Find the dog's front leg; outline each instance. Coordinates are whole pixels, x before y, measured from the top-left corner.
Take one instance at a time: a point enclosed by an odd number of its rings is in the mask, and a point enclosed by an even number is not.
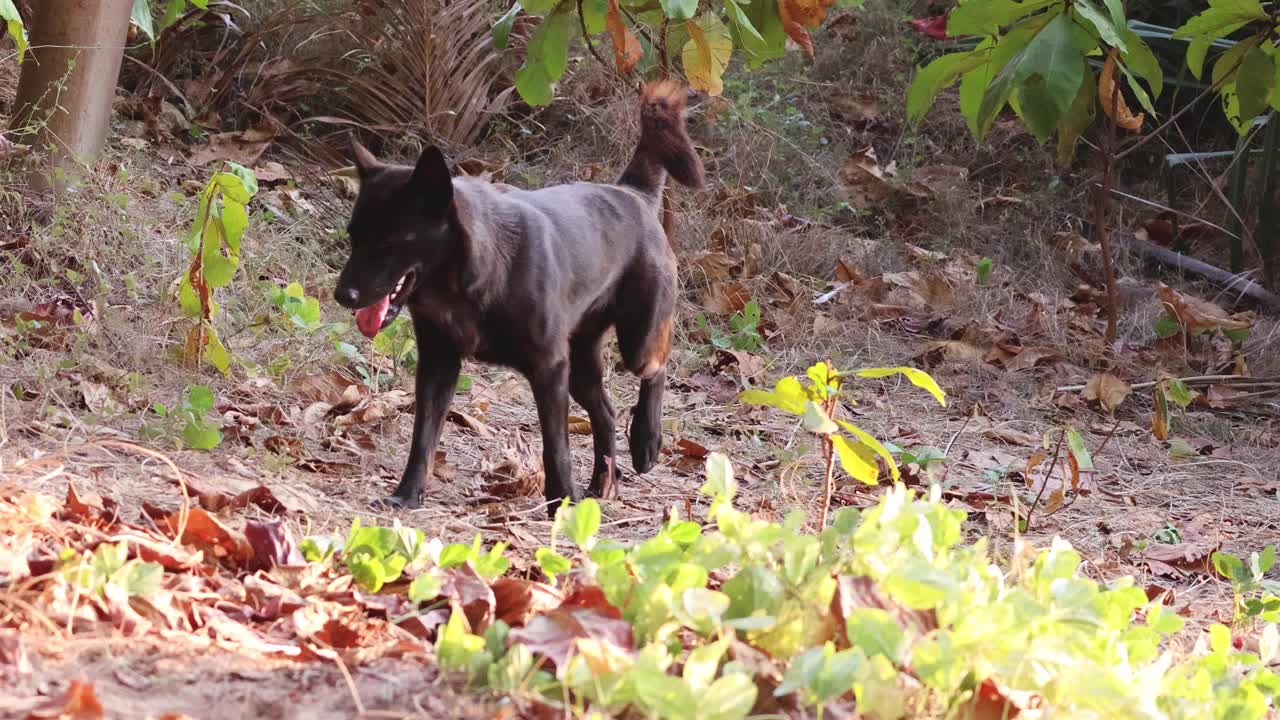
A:
[[[425,478],[431,474],[435,452],[461,369],[461,356],[435,337],[423,337],[429,335],[419,323],[415,323],[419,355],[415,386],[415,415],[412,441],[407,464],[399,484],[388,502],[395,506],[418,507]]]
[[[569,399],[568,382],[569,364],[566,358],[553,361],[531,373],[529,378],[537,406],[542,434],[545,481],[544,487],[548,513],[553,517],[562,500],[578,501],[581,497],[572,480],[568,440],[568,419]]]

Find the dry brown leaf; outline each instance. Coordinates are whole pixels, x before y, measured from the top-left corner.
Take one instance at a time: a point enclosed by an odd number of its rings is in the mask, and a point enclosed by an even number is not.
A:
[[[688,457],[699,459],[706,458],[710,450],[701,444],[686,438],[680,438],[676,443],[682,454]]]
[[[916,357],[925,365],[935,365],[942,362],[973,364],[983,362],[985,354],[980,348],[968,342],[961,340],[943,340],[929,343]]]
[[[880,166],[873,148],[868,147],[849,156],[839,170],[839,177],[852,206],[858,209],[868,209],[877,207],[891,201],[914,197],[919,198],[928,197],[932,192],[921,186],[905,186],[900,184],[893,178],[894,172],[892,166],[885,168]]]
[[[292,394],[309,403],[324,402],[336,408],[344,406],[351,407],[368,394],[368,389],[355,378],[337,371],[295,377],[285,388]]]
[[[592,426],[589,419],[574,415],[569,415],[568,420],[568,431],[572,434],[590,435],[592,431]]]
[[[207,552],[220,559],[229,559],[239,564],[252,557],[252,550],[245,539],[237,536],[228,528],[210,514],[201,508],[191,508],[185,517],[185,527],[179,511],[157,521],[158,526],[172,537],[177,535],[181,528],[182,534],[179,540]]]
[[[1041,445],[1042,438],[1038,435],[1017,430],[1004,426],[996,426],[983,431],[982,436],[1009,444],[1030,447],[1037,447]]]
[[[613,47],[616,67],[621,74],[628,74],[643,56],[643,49],[638,40],[625,25],[620,12],[618,0],[609,0],[605,19],[606,25]]]
[[[563,671],[569,658],[576,654],[582,654],[592,665],[606,669],[631,660],[635,654],[631,623],[613,618],[596,609],[579,607],[560,607],[543,614],[532,617],[524,627],[513,629],[508,636],[508,644],[523,643],[536,654],[546,658],[554,664],[558,672]]]
[[[73,680],[64,695],[60,698],[52,699],[42,707],[34,710],[27,716],[28,720],[36,720],[50,718],[57,718],[61,720],[98,720],[104,717],[104,710],[96,695],[93,684],[83,680]]]
[[[1129,384],[1109,372],[1104,372],[1095,375],[1089,379],[1083,391],[1082,396],[1085,400],[1096,402],[1108,413],[1113,412],[1128,396],[1133,391]]]
[[[698,254],[692,257],[690,261],[693,266],[700,269],[706,280],[712,283],[727,281],[741,269],[741,262],[732,258],[725,253],[712,251]]]
[[[491,586],[495,600],[495,619],[504,621],[513,628],[525,625],[530,617],[553,609],[561,605],[563,598],[561,592],[547,584],[517,578],[501,577],[494,581]]]
[[[866,280],[865,276],[858,267],[843,258],[839,258],[836,265],[835,274],[837,281],[857,285],[862,283]]]
[[[1241,406],[1249,403],[1252,399],[1247,392],[1224,385],[1210,385],[1203,396],[1205,402],[1210,408],[1221,409]]]
[[[487,439],[495,437],[495,433],[488,425],[471,415],[461,411],[451,409],[448,414],[448,420],[470,430],[480,438]]]
[[[1023,347],[1015,356],[1004,363],[1005,368],[1011,371],[1018,371],[1028,369],[1060,359],[1060,355],[1052,349],[1041,347]]]
[[[449,598],[451,606],[462,609],[469,626],[469,631],[475,634],[482,634],[494,617],[495,594],[488,584],[468,565],[461,565],[450,569],[446,572],[441,592],[441,596]]]
[[[1192,572],[1210,574],[1214,573],[1211,560],[1211,554],[1218,548],[1206,543],[1187,542],[1174,544],[1151,544],[1144,550],[1144,560],[1160,562],[1183,572]]]
[[[1105,62],[1097,82],[1099,100],[1106,115],[1115,122],[1117,126],[1135,132],[1141,129],[1145,116],[1144,112],[1134,115],[1126,103],[1123,93],[1119,91],[1116,80],[1117,62],[1118,49],[1112,48]]]
[[[1194,332],[1217,329],[1224,330],[1243,330],[1251,328],[1254,324],[1256,318],[1252,312],[1230,313],[1213,303],[1183,294],[1161,283],[1155,294],[1167,312],[1175,318],[1182,327],[1189,331]]]
[[[712,283],[707,289],[703,296],[702,303],[704,308],[713,315],[727,316],[743,310],[752,297],[751,292],[741,283],[731,281]]]
[[[247,167],[253,167],[277,135],[271,128],[260,127],[241,131],[212,135],[206,144],[196,147],[192,153],[191,160],[193,164],[201,166],[223,161],[231,161]]]

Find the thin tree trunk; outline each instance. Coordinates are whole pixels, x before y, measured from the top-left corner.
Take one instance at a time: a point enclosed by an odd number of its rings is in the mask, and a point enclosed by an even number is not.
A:
[[[102,150],[108,133],[114,95],[130,21],[133,0],[42,0],[37,4],[30,30],[30,48],[23,62],[11,128],[27,143],[40,148],[52,147],[54,162],[69,160],[90,164]],[[42,184],[43,174],[38,172],[32,177],[34,184]]]

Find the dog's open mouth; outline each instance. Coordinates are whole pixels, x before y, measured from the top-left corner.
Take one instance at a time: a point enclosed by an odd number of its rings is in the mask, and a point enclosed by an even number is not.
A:
[[[355,314],[357,326],[362,334],[369,338],[373,338],[397,316],[401,310],[405,301],[414,289],[416,278],[415,270],[410,270],[400,277],[392,292],[381,297],[375,302],[356,311]]]

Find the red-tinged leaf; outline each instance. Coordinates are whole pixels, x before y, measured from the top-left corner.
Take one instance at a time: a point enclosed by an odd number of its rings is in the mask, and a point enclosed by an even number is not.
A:
[[[332,602],[314,601],[293,612],[290,617],[295,631],[300,638],[314,642],[330,648],[349,648],[358,646],[367,641],[365,630],[368,624],[359,608],[340,605]]]
[[[495,616],[495,594],[486,582],[477,575],[469,564],[449,569],[445,574],[440,595],[451,599],[451,604],[462,609],[469,624],[469,632],[480,635]]]
[[[104,717],[104,710],[96,695],[93,684],[83,680],[73,680],[63,696],[51,700],[43,706],[33,711],[27,716],[28,720],[35,720],[49,718],[57,718],[61,720],[98,720]]]
[[[254,612],[253,619],[257,621],[269,622],[290,614],[305,606],[306,602],[298,593],[259,574],[244,577],[243,584]]]
[[[130,531],[116,534],[106,540],[111,543],[126,543],[131,556],[146,562],[156,562],[169,571],[191,572],[200,566],[203,559],[203,553],[172,544],[144,534],[140,531]]]
[[[561,607],[530,619],[524,627],[511,630],[507,645],[524,644],[534,653],[550,660],[558,670],[562,670],[572,655],[582,652],[594,668],[602,664],[611,667],[618,658],[630,659],[635,653],[631,623],[608,616],[599,610],[578,607],[572,608]]]
[[[117,505],[114,501],[94,493],[79,494],[73,483],[68,483],[65,508],[70,516],[81,521],[90,521],[96,526],[102,527],[114,523],[116,516]]]
[[[180,541],[208,552],[218,559],[231,560],[237,564],[241,564],[252,556],[252,551],[247,542],[237,536],[209,513],[200,508],[191,508],[187,514],[184,527],[181,512],[176,512],[158,521],[158,525],[171,536],[177,537],[181,531]]]
[[[709,452],[708,448],[692,440],[682,438],[677,441],[677,445],[684,456],[699,459],[707,458]]]
[[[274,494],[269,488],[260,485],[232,496],[225,493],[213,492],[202,493],[198,495],[200,506],[211,512],[220,512],[227,509],[238,509],[250,506],[255,506],[267,513],[275,515],[287,512],[287,507]]]
[[[254,566],[267,571],[273,567],[303,567],[306,562],[292,537],[288,527],[281,519],[266,521],[247,521],[245,528],[245,537],[253,552]]]
[[[943,14],[924,18],[919,18],[911,20],[908,24],[916,31],[926,35],[931,38],[938,40],[946,40],[951,38],[947,33],[947,24],[948,18],[947,14]]]
[[[501,577],[494,581],[491,587],[495,600],[495,617],[513,627],[523,626],[533,616],[553,609],[561,605],[564,599],[558,590],[544,583],[515,578]]]
[[[817,28],[825,18],[828,8],[834,4],[834,0],[779,0],[778,11],[786,35],[801,46],[810,57],[815,57],[811,38],[806,28]]]
[[[958,717],[964,720],[1011,720],[1020,716],[1021,709],[991,678],[982,681],[975,690],[973,695],[969,701],[959,708]]]
[[[621,611],[609,602],[602,588],[592,585],[578,587],[564,599],[561,607],[590,609],[599,611],[609,618],[618,619],[622,617]]]

